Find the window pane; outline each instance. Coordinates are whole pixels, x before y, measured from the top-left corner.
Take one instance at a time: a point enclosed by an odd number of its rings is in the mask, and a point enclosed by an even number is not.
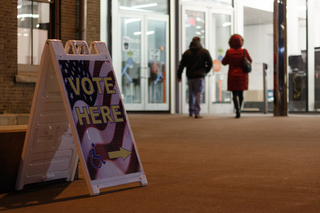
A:
[[[268,110],[273,112],[273,105],[274,97],[273,99],[274,79],[274,59],[273,44],[274,40],[273,33],[273,12],[266,9],[267,8],[273,8],[273,1],[268,1],[264,10],[248,7],[244,7],[243,11],[244,13],[244,34],[243,32],[244,44],[242,48],[247,49],[252,59],[252,71],[249,75],[248,90],[244,91],[243,110],[248,111],[264,111],[264,80],[266,77],[267,83],[267,88]],[[263,64],[267,64],[266,76],[264,75]]]
[[[147,46],[148,50],[148,65],[149,69],[148,84],[148,103],[167,103],[166,96],[165,76],[166,58],[166,53],[167,49],[166,44],[166,22],[160,21],[148,20],[147,27],[147,32],[146,32],[148,44]]]
[[[17,8],[18,10],[18,17],[17,15],[18,23],[18,64],[40,64],[41,56],[45,42],[48,37],[49,24],[50,16],[50,4],[47,3],[35,2],[24,0],[19,0]]]
[[[306,111],[307,101],[307,77],[306,54],[306,4],[306,0],[301,0],[295,4],[289,1],[287,6],[292,9],[288,9],[287,19],[288,23],[287,35],[288,45],[288,63],[289,67],[288,71],[289,99],[288,107],[289,111]]]
[[[214,41],[214,46],[211,52],[213,59],[215,75],[215,82],[213,82],[214,87],[211,89],[213,90],[211,94],[213,95],[212,100],[214,102],[231,102],[231,93],[227,89],[228,70],[228,66],[222,66],[221,63],[223,57],[225,53],[229,48],[228,41],[231,35],[231,16],[222,14],[212,14],[212,26],[211,32],[211,36],[210,40]]]
[[[315,72],[315,89],[314,93],[315,97],[315,109],[316,111],[320,111],[320,36],[320,22],[316,21],[314,21],[314,26],[312,31],[311,32],[313,31],[315,35],[314,38],[315,38],[314,42],[314,46],[315,56],[314,54],[315,60],[314,68]],[[319,20],[320,16],[320,1],[314,1],[314,20]]]
[[[31,25],[32,15],[32,3],[31,1],[19,0],[17,8],[18,8],[18,17],[17,15],[18,21],[18,63],[21,64],[31,64],[31,29],[32,29]]]
[[[206,49],[205,36],[206,31],[205,26],[206,21],[205,18],[205,12],[194,11],[186,10],[184,19],[185,25],[185,37],[186,35],[185,44],[185,50],[189,49],[189,47],[190,43],[195,36],[200,37],[202,46]],[[188,83],[186,80],[186,103],[190,102],[189,101],[189,94]],[[202,103],[205,103],[206,92],[205,89],[202,95]],[[203,88],[206,88],[205,84]]]
[[[122,10],[126,10],[140,12],[154,12],[164,14],[168,14],[168,1],[166,0],[151,0],[147,1],[143,0],[119,0],[119,9]]]
[[[186,40],[185,38],[186,43],[185,44],[185,48],[188,49],[190,44],[190,43],[195,36],[200,37],[201,41],[201,44],[205,47],[206,47],[205,40],[205,30],[206,32],[205,26],[205,22],[206,22],[205,18],[205,14],[204,12],[192,11],[187,10],[185,16],[185,28]]]
[[[122,55],[122,95],[124,103],[129,104],[139,104],[142,102],[141,91],[141,30],[141,19],[131,18],[121,18],[121,27],[122,49],[121,53]]]

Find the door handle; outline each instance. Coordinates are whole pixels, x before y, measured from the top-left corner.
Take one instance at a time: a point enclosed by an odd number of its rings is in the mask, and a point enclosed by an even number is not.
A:
[[[144,79],[148,79],[148,74],[147,76],[144,70],[148,69],[149,71],[149,67],[141,67],[139,68],[144,71],[141,72],[141,77],[139,78]]]

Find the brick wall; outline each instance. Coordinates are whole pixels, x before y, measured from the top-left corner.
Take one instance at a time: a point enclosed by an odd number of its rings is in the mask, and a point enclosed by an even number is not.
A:
[[[60,27],[61,25],[60,32],[60,36],[61,36],[60,40],[62,41],[63,45],[69,40],[75,40],[76,38],[76,0],[60,0],[61,7],[60,8]]]
[[[60,31],[62,43],[65,44],[68,40],[72,40],[76,39],[76,0],[60,0],[61,4],[61,20],[60,18],[61,27]],[[92,41],[100,41],[100,1],[94,0],[87,0],[87,11],[86,32],[86,40],[89,46]]]
[[[94,0],[87,0],[87,19],[86,26],[87,24],[86,36],[86,40],[89,46],[92,41],[100,41],[100,1]]]
[[[30,113],[31,103],[34,91],[34,84],[15,83],[14,78],[17,73],[17,1],[9,0],[11,1],[2,1],[0,9],[0,113]]]
[[[30,113],[35,84],[29,83],[17,83],[13,81],[17,72],[17,0],[9,0],[1,2],[0,13],[0,114],[9,113]],[[76,39],[76,0],[60,0],[60,34],[63,45],[69,40]],[[88,0],[87,5],[87,16],[88,20],[87,25],[87,41],[89,45],[91,41],[100,40],[100,1],[94,0]]]

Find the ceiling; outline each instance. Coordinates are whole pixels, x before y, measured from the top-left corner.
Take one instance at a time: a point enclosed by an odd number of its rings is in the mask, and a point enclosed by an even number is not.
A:
[[[245,26],[252,25],[271,24],[273,24],[273,13],[248,7],[244,7],[244,24]]]

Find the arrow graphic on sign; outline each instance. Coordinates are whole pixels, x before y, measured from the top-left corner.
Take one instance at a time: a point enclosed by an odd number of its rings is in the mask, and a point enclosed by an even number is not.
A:
[[[121,149],[117,151],[114,151],[108,152],[109,159],[123,158],[121,159],[125,160],[131,153],[132,152],[121,147],[118,147]]]

